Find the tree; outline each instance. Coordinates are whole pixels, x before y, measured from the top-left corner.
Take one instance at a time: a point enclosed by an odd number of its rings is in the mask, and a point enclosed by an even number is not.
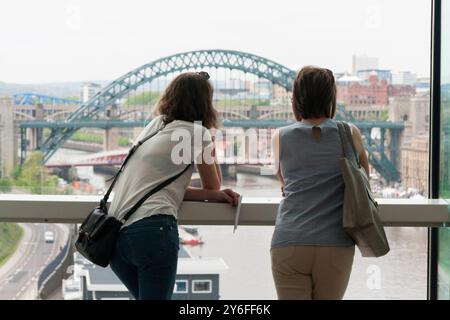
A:
[[[26,161],[22,168],[18,177],[15,182],[15,185],[19,186],[28,187],[30,188],[32,193],[40,194],[45,193],[44,188],[56,188],[58,184],[58,178],[55,176],[49,174],[47,169],[43,165],[43,155],[40,151],[36,151],[31,153],[29,157]]]
[[[128,98],[125,104],[126,105],[130,105],[134,106],[139,105],[146,105],[150,106],[155,104],[159,98],[160,95],[159,92],[147,91],[143,92],[135,95]]]
[[[381,115],[381,120],[384,121],[388,121],[389,119],[389,111],[387,110],[382,110]]]
[[[12,188],[12,183],[11,179],[7,178],[1,178],[0,181],[0,193],[7,193],[11,192]]]

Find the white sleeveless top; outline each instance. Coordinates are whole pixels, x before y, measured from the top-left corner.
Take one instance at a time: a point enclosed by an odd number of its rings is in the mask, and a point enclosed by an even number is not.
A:
[[[164,181],[180,172],[191,162],[197,162],[201,159],[202,153],[205,149],[214,147],[208,129],[196,123],[177,120],[166,125],[163,130],[142,144],[128,161],[113,190],[113,199],[109,209],[109,214],[121,219],[146,193]],[[124,226],[127,226],[141,219],[158,214],[172,215],[176,218],[180,206],[183,200],[186,189],[189,185],[194,169],[192,165],[183,175],[145,201],[140,208],[133,213]],[[163,127],[162,116],[158,116],[146,126],[136,139],[136,143],[143,138]]]

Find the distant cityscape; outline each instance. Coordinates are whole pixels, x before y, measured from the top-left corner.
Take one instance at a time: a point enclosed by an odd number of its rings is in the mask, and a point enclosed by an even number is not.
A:
[[[352,55],[352,72],[335,73],[337,89],[337,100],[356,121],[381,121],[404,122],[404,127],[398,146],[397,159],[392,159],[401,175],[401,182],[400,186],[404,195],[407,191],[425,196],[427,191],[428,159],[429,106],[430,92],[430,79],[426,77],[419,77],[411,71],[399,71],[381,68],[379,62],[379,58],[366,55]],[[226,109],[226,118],[241,117],[254,118],[258,113],[258,119],[273,118],[275,114],[278,119],[292,119],[290,95],[284,88],[267,80],[241,73],[226,73],[219,75],[213,71],[211,81],[215,87],[214,100],[219,111]],[[73,82],[48,84],[20,85],[0,83],[0,96],[10,96],[25,92],[33,92],[86,102],[110,82],[107,81]],[[150,92],[160,93],[170,81],[170,77],[163,77],[136,90],[135,95]],[[119,134],[132,140],[140,128],[136,130],[120,129]],[[136,102],[134,108],[149,114],[156,100],[148,108]],[[384,142],[386,149],[390,148],[391,138],[388,133]],[[380,139],[380,132],[375,129],[370,132],[374,139]],[[101,134],[100,129],[82,129],[94,134]],[[119,101],[119,105],[129,103],[130,96]],[[387,196],[399,196],[398,190],[392,195],[383,194]],[[2,164],[6,161],[2,152]]]

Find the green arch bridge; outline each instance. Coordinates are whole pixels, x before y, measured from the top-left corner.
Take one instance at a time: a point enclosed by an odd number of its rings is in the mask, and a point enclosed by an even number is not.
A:
[[[27,148],[23,141],[25,128],[32,128],[39,129],[46,128],[50,129],[50,134],[38,147],[44,154],[45,163],[79,128],[92,127],[106,129],[116,127],[140,127],[146,124],[149,120],[125,121],[99,119],[99,115],[106,111],[108,107],[116,104],[118,100],[143,85],[170,74],[191,69],[218,68],[241,71],[269,81],[292,92],[292,85],[296,72],[276,62],[250,53],[220,49],[218,50],[203,50],[180,53],[159,59],[139,67],[113,81],[88,101],[82,104],[63,121],[54,121],[32,120],[20,121],[22,140],[21,148]],[[387,182],[400,181],[400,175],[397,169],[397,164],[400,134],[404,128],[403,122],[367,121],[357,121],[341,106],[339,106],[336,118],[352,122],[362,131],[368,152],[370,163]],[[293,121],[278,119],[267,119],[261,120],[249,118],[250,119],[224,119],[223,125],[231,127],[244,127],[269,128],[280,127],[288,124]],[[391,140],[389,158],[386,154],[385,145],[385,131],[389,132]],[[381,133],[381,140],[371,139],[371,132],[372,128],[379,128]]]

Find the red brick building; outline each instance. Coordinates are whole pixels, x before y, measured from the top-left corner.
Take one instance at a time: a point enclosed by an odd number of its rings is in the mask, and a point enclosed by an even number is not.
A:
[[[388,89],[388,84],[386,80],[379,80],[378,76],[374,73],[369,76],[368,80],[365,81],[355,77],[345,76],[337,80],[337,100],[348,105],[387,105],[389,96]]]
[[[415,96],[416,92],[416,90],[415,86],[409,85],[389,85],[388,89],[388,93],[389,97],[411,97]]]

